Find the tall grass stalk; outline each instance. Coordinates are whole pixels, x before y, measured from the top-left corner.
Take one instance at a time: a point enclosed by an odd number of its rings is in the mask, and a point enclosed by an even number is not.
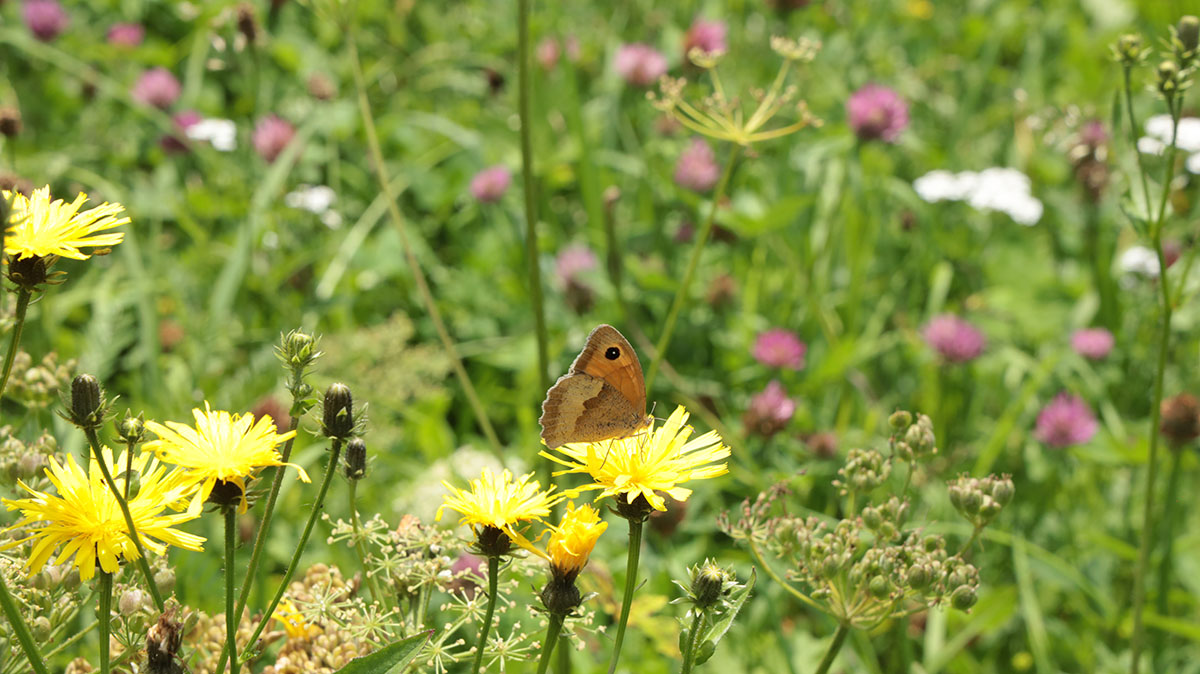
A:
[[[1146,578],[1155,535],[1154,508],[1158,466],[1158,452],[1165,371],[1169,349],[1172,308],[1162,236],[1163,225],[1177,155],[1176,142],[1182,103],[1177,97],[1169,97],[1167,101],[1172,120],[1171,142],[1166,153],[1166,169],[1157,214],[1152,214],[1149,193],[1146,191],[1146,205],[1150,238],[1158,263],[1158,283],[1161,299],[1159,334],[1149,433],[1149,447],[1144,488],[1144,504],[1132,595],[1133,632],[1131,638],[1131,655],[1130,674],[1138,674],[1145,637],[1144,613],[1146,594]],[[1148,182],[1140,153],[1136,149],[1137,131],[1131,112],[1130,119],[1130,132],[1134,151],[1138,154],[1144,190]],[[1128,69],[1126,69],[1125,92],[1128,108],[1132,110],[1132,92]]]
[[[457,348],[444,322],[419,261],[410,242],[406,222],[392,193],[391,180],[383,156],[370,106],[356,40],[357,25],[354,20],[356,3],[352,3],[345,12],[347,43],[356,90],[360,114],[365,129],[368,148],[380,188],[384,195],[389,214],[400,237],[407,264],[412,273],[421,299],[471,407],[482,432],[496,455],[501,456],[502,447],[484,407],[467,373]]]
[[[714,224],[716,211],[725,195],[734,167],[742,149],[741,145],[733,144],[718,183],[713,193],[712,200],[708,215],[696,236],[683,277],[676,292],[664,324],[645,378],[646,390],[650,390],[664,358],[673,334],[675,325],[683,305],[688,299],[690,287],[704,249]]]
[[[524,202],[524,211],[526,222],[526,234],[527,272],[538,350],[538,376],[541,389],[549,389],[547,331],[545,319],[538,245],[535,182],[532,143],[532,122],[530,110],[531,91],[530,8],[531,0],[518,0],[518,90]]]

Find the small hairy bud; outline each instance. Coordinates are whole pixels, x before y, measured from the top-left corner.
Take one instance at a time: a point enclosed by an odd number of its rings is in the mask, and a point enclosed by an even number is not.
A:
[[[75,376],[71,386],[70,413],[69,418],[71,422],[80,427],[95,429],[102,423],[105,412],[103,396],[99,382],[94,376],[87,374]]]
[[[903,410],[898,410],[889,416],[889,424],[893,429],[897,431],[906,429],[912,422],[912,415],[910,412]]]
[[[1130,67],[1140,62],[1143,55],[1143,44],[1141,36],[1134,33],[1121,35],[1113,49],[1116,59],[1126,67]]]
[[[1200,19],[1193,15],[1186,15],[1180,18],[1174,29],[1174,39],[1176,55],[1185,66],[1190,65],[1196,56],[1198,47],[1200,47]]]
[[[725,584],[729,577],[729,573],[714,562],[709,560],[700,567],[694,575],[691,586],[691,590],[697,607],[703,609],[714,605],[719,601],[725,588]]]
[[[1156,71],[1158,78],[1157,86],[1159,91],[1164,97],[1169,99],[1173,98],[1180,88],[1180,69],[1178,63],[1172,60],[1164,60],[1158,66]]]
[[[135,418],[128,409],[123,419],[121,419],[115,422],[116,432],[127,444],[134,445],[140,444],[144,440],[145,432],[145,428],[144,413],[139,413]]]
[[[324,397],[323,416],[323,432],[327,437],[347,440],[354,431],[353,400],[350,389],[342,383],[335,383],[330,386]]]
[[[354,438],[347,444],[345,452],[345,474],[348,479],[353,480],[358,480],[365,477],[366,465],[366,446],[364,441],[360,438]]]

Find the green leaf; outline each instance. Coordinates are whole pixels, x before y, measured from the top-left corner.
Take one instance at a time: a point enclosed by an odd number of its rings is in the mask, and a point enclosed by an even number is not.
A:
[[[752,570],[751,576],[743,588],[730,597],[728,609],[710,626],[697,635],[702,644],[697,653],[696,664],[701,664],[708,660],[715,651],[716,646],[732,625],[734,620],[748,599],[755,584],[756,578],[756,572]]]
[[[418,650],[432,634],[434,630],[428,630],[390,644],[370,654],[353,659],[342,668],[335,674],[385,674],[408,664],[415,656]]]

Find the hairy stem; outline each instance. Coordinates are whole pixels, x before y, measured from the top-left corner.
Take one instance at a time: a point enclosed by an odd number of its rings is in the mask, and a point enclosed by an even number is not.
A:
[[[30,291],[22,287],[18,291],[17,304],[15,310],[14,323],[10,337],[9,349],[5,357],[2,375],[0,375],[0,396],[4,394],[9,379],[22,334],[28,308],[32,295]]]
[[[550,615],[545,640],[543,641],[542,652],[538,663],[537,674],[545,674],[548,670],[549,664],[552,659],[552,655],[555,651],[555,646],[559,640],[558,637],[562,629],[564,619],[563,615],[555,613]],[[561,644],[559,647],[561,653]]]
[[[226,620],[226,649],[230,655],[229,660],[229,671],[233,674],[239,673],[239,664],[237,656],[236,636],[240,618],[235,618],[234,581],[235,571],[234,560],[236,541],[236,516],[237,508],[233,506],[225,506],[224,511],[225,545],[225,598]]]
[[[683,654],[683,662],[681,668],[681,674],[689,674],[694,666],[699,631],[705,615],[704,611],[693,608],[694,616],[685,646]]]
[[[614,674],[619,660],[634,594],[637,584],[637,572],[640,555],[642,533],[644,522],[631,520],[629,522],[629,542],[627,556],[627,566],[625,584],[620,615],[609,668],[607,674]]]
[[[488,566],[488,602],[484,620],[480,628],[480,633],[477,644],[477,648],[472,668],[472,674],[479,674],[481,668],[488,635],[490,630],[494,615],[497,597],[498,574],[500,559],[497,555],[489,555],[487,560]]]
[[[850,629],[849,625],[844,624],[840,624],[829,647],[814,674],[827,674],[837,655],[840,651],[849,633]]]
[[[98,617],[99,624],[100,668],[101,674],[108,674],[110,670],[110,636],[112,593],[112,574],[101,570],[98,579],[100,587]]]

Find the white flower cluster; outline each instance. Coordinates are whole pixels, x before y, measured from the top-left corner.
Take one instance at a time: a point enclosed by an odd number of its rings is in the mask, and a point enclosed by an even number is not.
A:
[[[186,134],[189,139],[209,142],[215,150],[226,152],[233,151],[236,147],[237,128],[232,120],[215,118],[207,119],[207,118],[187,127]]]
[[[979,210],[991,210],[1004,212],[1021,225],[1030,226],[1037,224],[1043,213],[1043,203],[1032,195],[1030,178],[1016,169],[996,167],[977,172],[965,171],[956,173],[944,170],[934,170],[917,179],[913,186],[918,195],[927,202],[952,201],[964,201]]]
[[[1138,139],[1137,149],[1144,154],[1161,155],[1172,142],[1172,119],[1170,115],[1163,114],[1150,117],[1145,124],[1146,135]],[[1189,155],[1186,161],[1186,168],[1191,173],[1200,174],[1200,117],[1182,117],[1179,121],[1175,142],[1175,147]]]
[[[338,228],[342,223],[341,215],[337,211],[331,210],[336,198],[336,192],[331,188],[324,185],[311,186],[307,185],[300,185],[296,190],[285,195],[284,202],[288,207],[306,210],[321,217],[322,222],[332,229]]]
[[[1118,259],[1118,266],[1122,272],[1129,274],[1137,274],[1152,278],[1159,277],[1160,267],[1157,255],[1152,249],[1144,246],[1132,246],[1124,251]]]

